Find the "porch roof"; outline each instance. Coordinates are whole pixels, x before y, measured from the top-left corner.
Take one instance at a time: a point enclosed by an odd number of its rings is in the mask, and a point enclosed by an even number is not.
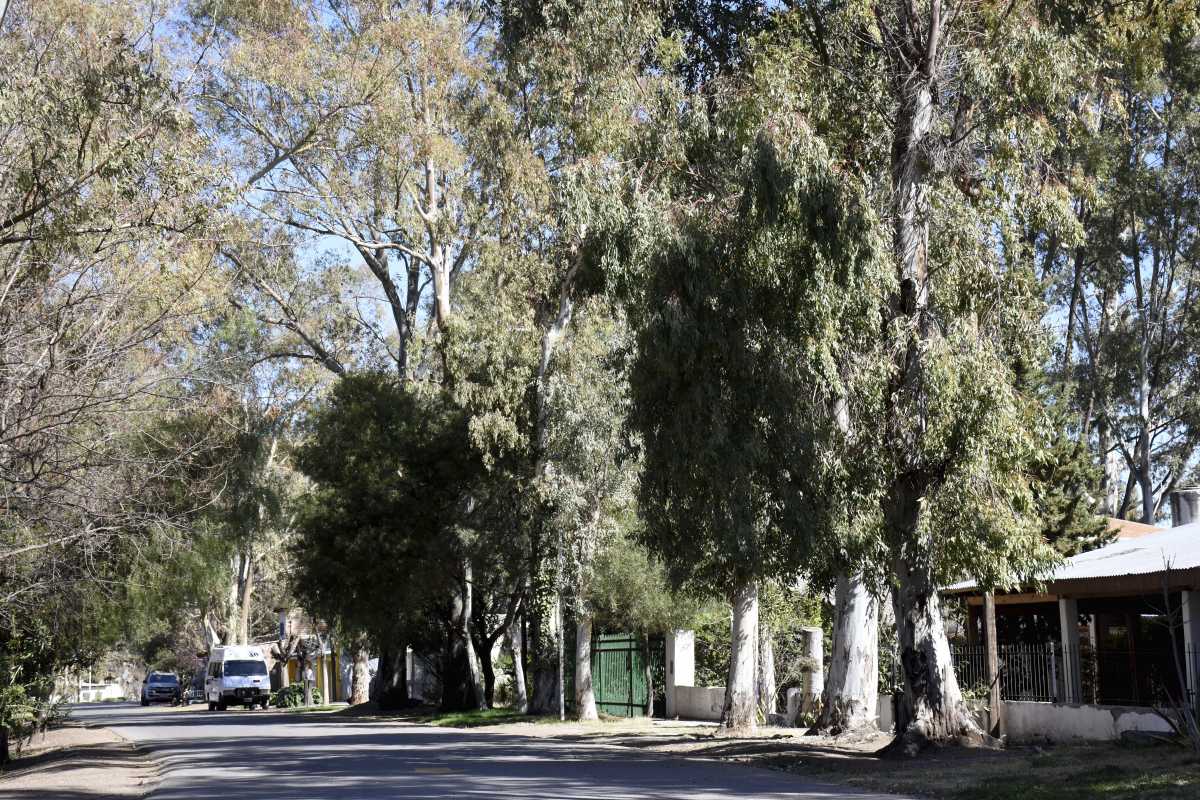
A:
[[[1193,523],[1143,535],[1134,539],[1122,539],[1097,549],[1069,558],[1043,579],[1048,592],[1067,592],[1071,589],[1086,587],[1093,591],[1109,586],[1123,591],[1144,583],[1152,591],[1161,585],[1160,575],[1169,568],[1187,583],[1194,583],[1200,575],[1200,523]],[[973,592],[976,588],[975,581],[964,581],[945,588],[946,592],[954,594]]]

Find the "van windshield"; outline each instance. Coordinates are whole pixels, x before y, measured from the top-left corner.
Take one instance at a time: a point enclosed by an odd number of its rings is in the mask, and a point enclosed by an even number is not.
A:
[[[232,660],[224,662],[224,669],[223,674],[226,676],[267,676],[267,669],[264,661],[242,660]]]

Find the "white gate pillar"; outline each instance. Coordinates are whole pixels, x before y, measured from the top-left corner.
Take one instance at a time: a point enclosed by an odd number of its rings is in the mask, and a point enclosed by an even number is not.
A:
[[[667,633],[665,639],[666,660],[665,681],[665,701],[667,718],[672,719],[678,716],[676,697],[676,686],[693,686],[695,681],[694,632],[690,630],[674,630]]]

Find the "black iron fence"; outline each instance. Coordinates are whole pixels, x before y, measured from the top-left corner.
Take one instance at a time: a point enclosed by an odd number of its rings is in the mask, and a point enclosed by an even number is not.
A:
[[[1200,679],[1200,648],[1193,646],[1185,648],[1120,648],[1092,647],[1085,643],[1072,652],[1078,670],[1081,702],[1113,705],[1168,706],[1181,702],[1194,705],[1197,701],[1196,684]]]
[[[1006,645],[998,648],[999,679],[1002,699],[1055,702],[1063,696],[1061,681],[1062,671],[1061,647],[1053,643],[1035,645]],[[969,695],[986,697],[990,689],[986,646],[954,645],[950,648],[956,676],[963,691]]]
[[[1094,648],[1087,644],[1069,650],[1065,659],[1062,646],[1056,642],[1038,644],[1003,645],[997,650],[1001,696],[1005,700],[1056,702],[1077,702],[1106,705],[1165,706],[1180,702],[1196,705],[1200,700],[1196,687],[1200,684],[1200,647],[1191,646],[1174,650]],[[966,696],[981,699],[989,694],[986,646],[980,645],[951,645],[951,656],[958,682]],[[880,652],[880,692],[901,691],[903,678],[896,653]]]

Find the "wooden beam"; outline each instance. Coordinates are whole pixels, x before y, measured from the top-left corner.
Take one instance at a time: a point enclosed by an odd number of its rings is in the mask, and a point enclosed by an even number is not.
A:
[[[1058,599],[1057,594],[1027,592],[1009,594],[993,595],[995,605],[1012,605],[1046,603],[1056,603]],[[984,597],[979,595],[971,595],[967,597],[968,606],[984,606]]]
[[[984,624],[985,628],[987,669],[989,688],[989,735],[998,739],[1004,737],[1004,731],[998,661],[998,648],[996,622],[996,598],[991,591],[984,596]]]

